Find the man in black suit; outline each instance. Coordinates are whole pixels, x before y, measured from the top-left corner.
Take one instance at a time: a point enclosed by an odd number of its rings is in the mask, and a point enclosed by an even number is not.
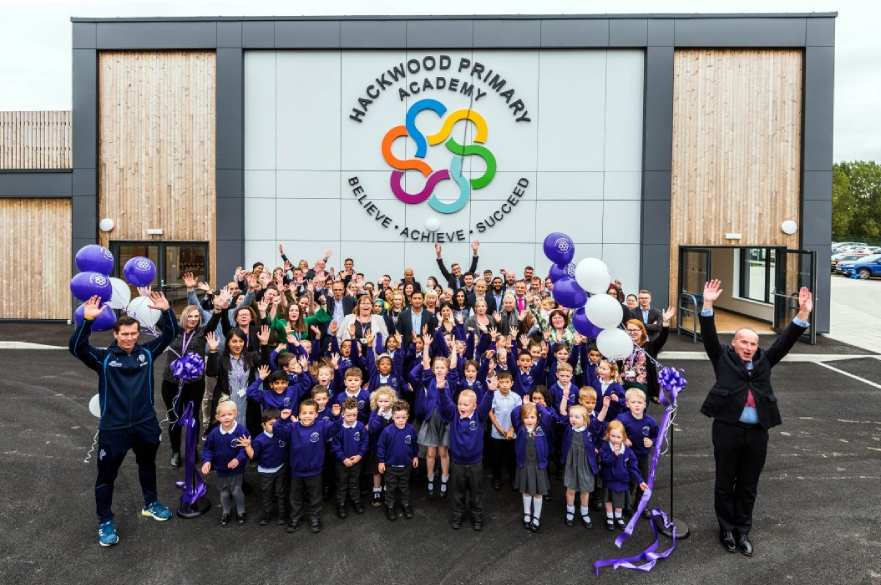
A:
[[[344,295],[345,287],[342,281],[334,281],[331,287],[332,296],[327,301],[327,311],[331,316],[333,321],[337,322],[337,326],[340,327],[345,316],[351,313],[354,308],[356,302],[355,298],[348,295]]]
[[[436,242],[435,249],[437,258],[436,259],[439,269],[444,278],[447,282],[447,287],[456,290],[465,286],[464,277],[461,267],[458,263],[453,263],[448,271],[442,257],[442,245]],[[466,272],[473,274],[477,270],[479,242],[475,240],[471,242],[472,258],[470,266]]]
[[[397,330],[402,336],[403,347],[409,347],[414,335],[420,335],[427,329],[427,333],[432,334],[437,326],[437,320],[434,314],[424,309],[423,306],[424,297],[421,291],[416,291],[411,297],[411,306],[405,309],[401,312],[397,322]]]
[[[412,267],[405,267],[404,271],[404,275],[400,282],[401,285],[404,286],[409,283],[413,285],[413,291],[422,291],[421,286],[419,282],[415,280],[414,271]]]
[[[630,312],[633,318],[641,320],[646,328],[650,339],[654,339],[660,334],[662,327],[662,316],[660,311],[651,306],[652,296],[650,291],[643,289],[638,292],[638,307]]]
[[[713,366],[717,380],[702,405],[701,412],[714,419],[712,429],[715,463],[715,511],[720,527],[720,542],[731,553],[738,551],[749,557],[753,555],[753,547],[748,537],[752,522],[752,513],[757,493],[757,486],[767,453],[768,429],[781,423],[776,397],[771,386],[771,370],[789,351],[809,325],[807,321],[813,306],[811,292],[804,286],[799,292],[799,310],[795,318],[767,350],[759,349],[757,332],[747,328],[737,330],[730,346],[721,346],[716,333],[712,306],[722,293],[720,280],[713,280],[705,284],[700,322],[704,346]]]

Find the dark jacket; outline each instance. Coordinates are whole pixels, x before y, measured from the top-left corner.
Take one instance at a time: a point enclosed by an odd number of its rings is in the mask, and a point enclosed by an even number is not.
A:
[[[356,299],[349,295],[344,295],[342,299],[343,312],[343,316],[351,314],[356,304]],[[336,303],[336,299],[331,295],[325,298],[327,303],[326,310],[333,318]]]
[[[437,264],[440,271],[447,283],[448,287],[455,290],[464,287],[464,274],[469,273],[475,273],[478,265],[478,255],[473,255],[469,269],[466,271],[462,271],[458,277],[454,276],[446,267],[442,258],[437,258]]]
[[[408,307],[401,312],[397,325],[397,330],[402,336],[402,341],[403,347],[407,347],[412,341],[414,335],[422,335],[421,331],[414,332],[412,329],[412,310]],[[428,326],[428,333],[433,334],[437,326],[437,319],[435,315],[423,307],[422,312],[422,326]]]
[[[177,383],[172,373],[171,368],[172,362],[182,356],[183,336],[183,332],[178,326],[178,333],[168,346],[170,353],[167,358],[167,363],[163,375],[163,381],[173,383]],[[187,347],[186,353],[195,353],[205,359],[206,340],[205,338],[208,331],[214,331],[203,326],[193,332]]]
[[[153,366],[156,356],[161,354],[177,334],[179,328],[173,310],[163,311],[160,321],[161,332],[160,336],[142,345],[137,343],[130,354],[122,350],[115,341],[106,349],[97,348],[88,344],[93,321],[84,319],[74,332],[69,343],[69,351],[98,374],[98,391],[101,414],[98,430],[105,431],[125,429],[156,419],[153,391]]]
[[[224,350],[217,352],[209,352],[206,362],[206,375],[217,378],[212,397],[210,414],[214,414],[221,395],[230,395],[229,381],[229,374],[231,366],[228,353]],[[269,346],[264,346],[262,354],[257,352],[243,352],[243,358],[249,370],[248,381],[249,385],[255,381],[257,373],[257,369],[260,364],[269,364]],[[256,436],[262,431],[261,422],[261,406],[255,401],[248,397],[246,413],[246,426],[252,436]]]
[[[653,307],[648,310],[647,320],[643,320],[643,313],[641,307],[636,307],[635,309],[629,310],[631,318],[641,321],[646,327],[650,338],[655,338],[661,333],[663,317],[661,311]]]
[[[706,317],[700,316],[701,332],[704,346],[712,364],[716,377],[716,381],[706,398],[700,411],[707,416],[729,423],[738,423],[747,400],[748,390],[752,390],[758,415],[759,424],[765,429],[781,424],[777,401],[771,385],[771,370],[789,351],[806,329],[792,322],[767,350],[758,349],[752,358],[753,368],[750,372],[731,346],[723,346],[719,343],[713,316]]]

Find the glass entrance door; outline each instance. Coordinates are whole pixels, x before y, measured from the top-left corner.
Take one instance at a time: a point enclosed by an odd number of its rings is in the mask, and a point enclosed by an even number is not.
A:
[[[777,252],[777,261],[775,266],[774,315],[773,329],[778,333],[782,332],[798,311],[798,295],[800,287],[807,287],[812,291],[816,291],[816,259],[814,251],[784,249],[780,248]],[[811,325],[803,336],[803,340],[812,344],[816,343],[815,317],[812,315],[809,321]],[[818,299],[814,298],[815,307]]]
[[[128,260],[136,256],[144,256],[155,262],[157,269],[157,280],[153,285],[154,290],[160,290],[165,293],[175,311],[179,311],[186,306],[186,289],[181,279],[183,273],[192,272],[199,280],[209,280],[208,246],[207,242],[110,242],[110,248],[115,257],[116,265],[114,271],[115,276],[122,278],[122,269]],[[131,287],[133,297],[138,295],[138,291]]]
[[[702,302],[702,294],[705,283],[709,280],[711,273],[711,251],[707,248],[680,247],[680,256],[678,281],[679,285],[678,306],[678,333],[691,335],[695,341],[700,335],[700,326],[698,317]]]

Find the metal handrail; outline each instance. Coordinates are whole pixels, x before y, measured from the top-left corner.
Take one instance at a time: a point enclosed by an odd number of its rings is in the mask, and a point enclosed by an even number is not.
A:
[[[684,330],[692,336],[692,342],[696,344],[699,333],[698,330],[698,296],[684,291],[680,293],[679,302],[679,315],[677,321],[677,334],[681,335]],[[688,313],[692,313],[693,317],[691,321],[691,329],[684,328],[682,324],[683,322],[683,316]]]

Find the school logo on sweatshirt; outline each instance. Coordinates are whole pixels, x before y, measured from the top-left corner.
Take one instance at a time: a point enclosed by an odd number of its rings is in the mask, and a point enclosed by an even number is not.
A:
[[[310,435],[310,442],[314,443],[318,443],[320,439],[320,434],[316,431],[317,432],[312,432]]]
[[[651,432],[651,427],[647,425],[644,425],[641,430],[644,437],[649,437]]]
[[[353,440],[356,442],[360,442],[361,438],[360,432],[356,431],[353,435]]]
[[[469,431],[473,432],[477,430],[478,426],[478,425],[477,421],[473,420],[473,419],[469,421],[468,426]]]
[[[408,445],[412,444],[412,436],[409,434],[408,434],[404,436],[403,440],[406,445]]]

